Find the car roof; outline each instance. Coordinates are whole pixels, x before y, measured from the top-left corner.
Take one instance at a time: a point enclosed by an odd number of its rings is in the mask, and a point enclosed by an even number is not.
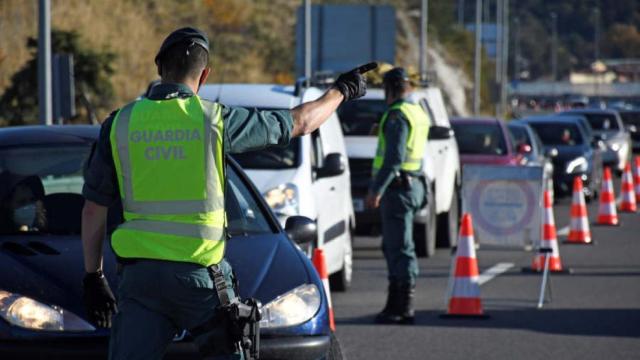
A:
[[[544,116],[532,116],[523,118],[518,120],[519,122],[530,123],[551,123],[549,122],[558,123],[562,122],[567,123],[577,123],[582,122],[586,120],[584,117],[576,115],[577,116],[561,115],[563,116],[557,115],[546,115]]]
[[[278,109],[289,109],[296,106],[300,103],[300,97],[295,94],[295,87],[291,85],[265,84],[256,84],[236,83],[234,84],[206,84],[199,90],[199,96],[207,100],[219,102],[223,104],[231,106],[250,107]],[[320,91],[317,89],[311,88],[304,91]]]
[[[564,111],[559,114],[610,114],[615,115],[617,112],[617,110],[609,109],[586,108],[585,108],[583,109],[573,109]]]
[[[82,144],[93,143],[98,137],[100,126],[92,125],[52,125],[48,126],[42,125],[34,125],[32,126],[21,126],[0,128],[0,147],[24,145],[49,144],[54,144],[58,143],[63,144]]]
[[[499,119],[490,117],[454,117],[450,119],[451,123],[464,124],[498,124],[498,126],[501,122]]]

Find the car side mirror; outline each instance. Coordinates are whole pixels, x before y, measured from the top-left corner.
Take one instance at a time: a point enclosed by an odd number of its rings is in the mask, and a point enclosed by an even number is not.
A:
[[[317,169],[317,178],[331,177],[340,175],[344,173],[346,168],[345,162],[341,153],[330,153],[325,157],[324,162],[322,167]]]
[[[452,138],[454,135],[454,130],[448,127],[434,125],[430,127],[429,132],[428,139],[431,140],[446,140]]]
[[[625,126],[625,127],[628,132],[635,133],[638,131],[636,126],[632,124],[629,124]]]
[[[527,154],[531,152],[532,150],[531,146],[527,144],[522,143],[517,146],[517,152],[520,154]]]
[[[550,158],[554,158],[558,156],[558,150],[555,148],[551,148],[547,150],[546,149],[545,155]]]
[[[317,242],[317,226],[315,221],[303,216],[291,216],[287,218],[285,225],[285,231],[288,235],[296,244],[301,245],[312,244]]]

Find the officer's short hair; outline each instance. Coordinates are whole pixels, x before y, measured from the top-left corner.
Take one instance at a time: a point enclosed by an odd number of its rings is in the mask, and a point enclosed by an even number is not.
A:
[[[409,76],[405,69],[400,67],[397,67],[390,70],[384,74],[383,79],[383,84],[385,91],[390,94],[397,95],[403,94],[411,85]]]
[[[175,80],[183,80],[189,78],[194,78],[198,77],[203,69],[208,65],[209,57],[208,51],[198,44],[193,43],[183,42],[172,46],[162,53],[158,60],[159,71],[161,76]]]

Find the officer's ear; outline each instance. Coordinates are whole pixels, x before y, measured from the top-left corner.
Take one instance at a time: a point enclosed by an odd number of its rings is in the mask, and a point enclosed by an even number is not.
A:
[[[209,67],[205,67],[202,71],[200,75],[199,82],[199,86],[201,86],[206,83],[206,81],[211,71],[211,68]]]

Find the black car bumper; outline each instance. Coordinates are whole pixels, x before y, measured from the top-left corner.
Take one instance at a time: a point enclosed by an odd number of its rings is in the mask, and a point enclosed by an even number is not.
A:
[[[598,190],[593,187],[598,185],[594,183],[593,177],[587,173],[580,173],[568,174],[565,173],[554,176],[554,191],[559,194],[568,194],[572,192],[573,186],[573,182],[575,177],[580,177],[583,182],[583,188],[586,196],[590,196],[593,192]]]
[[[97,359],[106,359],[108,352],[108,340],[104,338],[89,339],[85,338],[74,338],[72,339],[50,340],[44,341],[34,340],[8,341],[0,341],[0,359],[54,360]],[[312,359],[323,359],[330,349],[330,336],[325,334],[320,336],[310,336],[265,338],[261,339],[260,359],[270,360],[289,359],[293,360]],[[183,359],[200,359],[195,344],[189,342],[171,343],[164,360]]]

